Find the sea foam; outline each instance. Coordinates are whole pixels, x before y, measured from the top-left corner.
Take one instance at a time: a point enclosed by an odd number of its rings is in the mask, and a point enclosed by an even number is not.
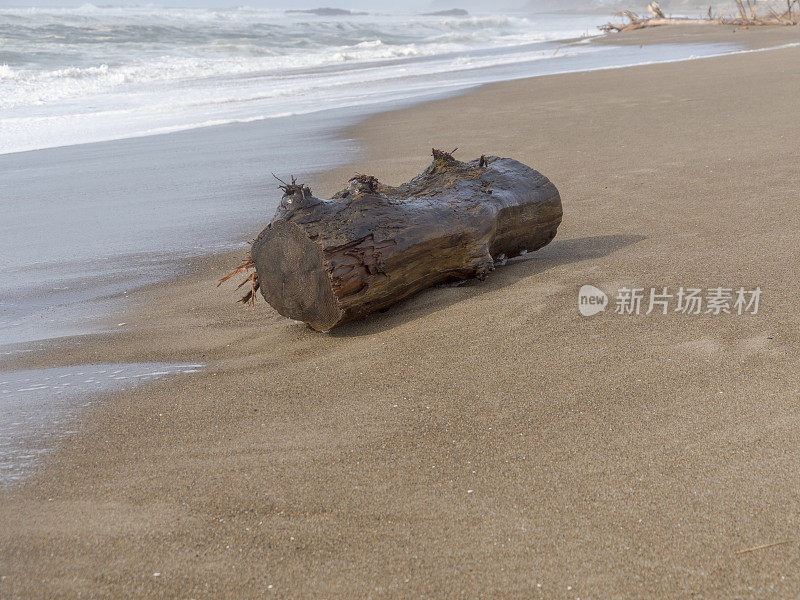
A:
[[[547,58],[552,51],[550,40],[592,34],[595,17],[480,15],[464,17],[440,17],[411,14],[323,16],[285,13],[279,10],[245,8],[216,10],[145,7],[100,7],[88,3],[80,7],[55,9],[0,8],[0,153],[145,135],[153,131],[175,131],[211,123],[234,122],[407,97],[453,85],[443,74]]]

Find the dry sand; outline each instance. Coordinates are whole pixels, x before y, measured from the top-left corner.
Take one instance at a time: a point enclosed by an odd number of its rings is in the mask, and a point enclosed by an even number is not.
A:
[[[429,147],[460,148],[457,155],[468,160],[484,153],[515,157],[547,174],[561,191],[566,218],[553,244],[497,271],[486,282],[428,291],[384,313],[323,336],[279,316],[263,303],[253,312],[234,306],[230,288],[215,290],[213,283],[237,257],[206,258],[173,287],[145,290],[140,308],[124,318],[136,331],[63,344],[55,351],[20,358],[19,365],[149,360],[205,361],[208,369],[112,395],[83,418],[80,428],[27,484],[4,491],[0,503],[0,596],[7,598],[101,597],[228,598],[504,597],[511,598],[786,598],[800,595],[800,390],[798,256],[800,252],[800,47],[704,60],[492,84],[470,94],[376,117],[348,132],[364,142],[364,159],[315,183],[315,192],[331,192],[356,171],[372,173],[390,184],[406,180],[426,165]],[[578,315],[576,293],[587,282],[612,291],[620,287],[762,287],[761,311],[756,315]],[[742,549],[791,540],[784,544],[737,554]],[[798,41],[798,29],[774,34]]]

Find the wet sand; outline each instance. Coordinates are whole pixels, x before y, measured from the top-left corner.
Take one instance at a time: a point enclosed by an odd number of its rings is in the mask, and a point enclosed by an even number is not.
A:
[[[363,159],[312,182],[316,193],[331,193],[355,172],[374,174],[387,183],[400,183],[426,166],[430,147],[459,148],[457,158],[494,154],[514,157],[545,173],[560,189],[566,217],[553,244],[497,270],[485,282],[430,290],[379,315],[322,335],[281,317],[262,303],[249,312],[234,304],[232,289],[213,287],[239,256],[198,258],[184,279],[137,293],[138,308],[125,317],[131,332],[93,336],[15,359],[18,368],[86,363],[188,361],[208,364],[206,370],[114,393],[91,409],[74,434],[27,484],[0,491],[0,595],[12,598],[88,597],[414,597],[603,598],[616,597],[794,597],[800,592],[797,483],[800,472],[799,298],[796,289],[800,232],[798,83],[800,47],[695,61],[547,77],[490,85],[466,95],[376,116],[344,133],[362,141]],[[621,287],[761,287],[763,295],[758,315],[579,315],[576,292],[585,283],[613,292]],[[782,44],[800,38],[797,28],[776,33]]]

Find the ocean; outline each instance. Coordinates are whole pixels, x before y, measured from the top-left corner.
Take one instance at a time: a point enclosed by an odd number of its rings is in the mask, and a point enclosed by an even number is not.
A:
[[[409,13],[330,16],[243,7],[229,10],[99,7],[88,4],[76,9],[0,9],[0,153],[4,153],[154,134],[218,124],[266,119],[400,98],[457,85],[466,78],[452,75],[500,65],[506,66],[549,58],[554,50],[542,42],[597,34],[597,17],[496,15],[452,16],[424,16]],[[570,52],[590,53],[596,50],[585,45]]]

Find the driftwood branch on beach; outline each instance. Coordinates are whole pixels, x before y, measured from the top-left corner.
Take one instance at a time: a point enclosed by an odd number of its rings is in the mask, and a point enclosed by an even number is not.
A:
[[[239,266],[219,280],[217,287],[218,287],[230,279],[240,274],[246,274],[245,278],[241,281],[237,289],[240,289],[249,283],[249,288],[243,297],[238,301],[246,305],[254,306],[256,294],[260,288],[258,274],[255,270],[255,264],[249,253]]]
[[[397,187],[385,186],[372,176],[360,175],[352,179],[347,187],[328,200],[315,198],[308,187],[293,182],[282,186],[284,196],[272,221],[253,243],[251,253],[256,281],[248,280],[280,314],[308,324],[321,332],[385,308],[428,287],[452,281],[486,277],[499,261],[541,248],[552,240],[562,219],[561,201],[556,187],[540,173],[510,158],[484,157],[465,163],[454,159],[451,153],[433,150],[433,162],[419,176]],[[243,265],[233,274],[247,272]],[[252,293],[243,300],[252,301]]]
[[[730,17],[715,17],[710,6],[707,18],[674,18],[666,17],[658,2],[652,2],[647,6],[652,17],[642,17],[630,10],[624,11],[619,15],[625,18],[628,22],[614,23],[608,22],[598,28],[605,32],[625,32],[645,28],[669,25],[701,25],[716,24],[740,26],[742,27],[772,25],[800,25],[800,0],[787,0],[786,10],[780,13],[771,8],[768,15],[758,15],[756,0],[735,0],[737,15]]]

